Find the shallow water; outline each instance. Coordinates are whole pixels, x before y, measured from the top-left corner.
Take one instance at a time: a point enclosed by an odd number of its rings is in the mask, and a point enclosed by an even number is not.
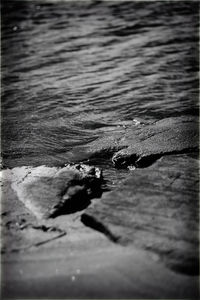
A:
[[[70,160],[70,153],[75,152],[77,146],[84,145],[108,130],[112,133],[116,126],[133,119],[155,120],[170,116],[189,114],[198,115],[198,14],[199,4],[193,1],[153,2],[78,1],[66,2],[13,1],[3,0],[2,5],[2,151],[4,167],[11,167],[25,165],[62,165]]]

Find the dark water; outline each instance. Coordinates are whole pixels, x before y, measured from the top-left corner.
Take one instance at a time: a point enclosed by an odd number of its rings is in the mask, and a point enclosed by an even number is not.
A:
[[[3,0],[2,5],[2,151],[4,166],[9,167],[24,165],[57,165],[66,163],[69,159],[69,153],[75,151],[77,146],[86,144],[108,130],[113,131],[118,124],[137,118],[154,120],[166,117],[188,114],[197,115],[198,111],[198,11],[199,7],[198,2],[191,1],[155,2],[78,1],[66,2],[13,1]]]

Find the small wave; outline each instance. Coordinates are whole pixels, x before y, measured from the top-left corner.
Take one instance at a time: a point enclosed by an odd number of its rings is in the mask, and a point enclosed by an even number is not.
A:
[[[104,131],[113,130],[113,124],[118,124],[131,120],[136,116],[144,119],[160,119],[164,116],[173,116],[179,114],[198,114],[198,2],[135,2],[131,1],[121,2],[100,1],[90,2],[69,2],[21,1],[19,5],[16,1],[2,2],[2,118],[3,152],[7,154],[7,163],[11,165],[12,158],[16,163],[27,162],[28,158],[36,164],[47,156],[47,161],[61,162],[68,150],[73,151],[79,145],[83,145],[97,136]]]

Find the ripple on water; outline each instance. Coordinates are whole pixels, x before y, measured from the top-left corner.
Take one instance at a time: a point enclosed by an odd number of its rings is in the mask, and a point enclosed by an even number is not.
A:
[[[198,72],[198,2],[137,2],[54,2],[50,3],[39,1],[35,3],[31,1],[3,1],[2,6],[2,127],[2,146],[3,154],[7,166],[27,164],[37,165],[42,164],[61,164],[67,160],[78,145],[83,145],[114,126],[118,123],[140,117],[147,120],[153,120],[183,114],[198,114]]]

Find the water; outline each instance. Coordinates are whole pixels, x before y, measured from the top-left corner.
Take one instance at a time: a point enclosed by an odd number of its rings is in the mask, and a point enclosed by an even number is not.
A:
[[[121,122],[139,118],[150,120],[161,119],[165,117],[189,114],[198,115],[198,14],[199,6],[197,1],[157,2],[76,1],[68,2],[13,1],[3,0],[2,5],[2,154],[5,167],[28,165],[38,166],[42,164],[53,165],[62,165],[69,161],[69,154],[76,150],[77,146],[83,145],[95,139],[108,130],[112,131]]]

